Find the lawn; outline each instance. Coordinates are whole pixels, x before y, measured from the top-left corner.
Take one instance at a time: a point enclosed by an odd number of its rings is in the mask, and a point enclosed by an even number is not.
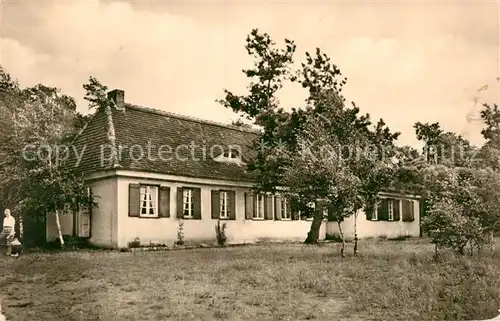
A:
[[[457,257],[446,253],[439,262],[432,261],[433,247],[422,240],[416,241],[389,241],[369,240],[360,242],[360,257],[341,259],[338,255],[338,244],[332,243],[319,246],[291,245],[262,245],[227,248],[125,253],[100,251],[85,251],[44,254],[27,254],[17,259],[4,257],[0,263],[0,295],[4,312],[9,321],[41,320],[54,321],[89,320],[298,320],[459,320],[492,318],[500,307],[500,254],[484,254],[480,257]]]

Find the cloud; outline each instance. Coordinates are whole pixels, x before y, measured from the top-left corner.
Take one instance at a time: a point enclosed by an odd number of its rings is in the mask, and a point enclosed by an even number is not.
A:
[[[459,131],[467,125],[466,116],[471,108],[474,90],[488,82],[490,88],[481,94],[480,100],[498,101],[498,34],[496,4],[492,3],[342,3],[192,3],[163,2],[143,3],[80,1],[71,3],[45,2],[8,3],[3,5],[3,22],[1,64],[25,86],[40,82],[56,86],[77,99],[80,111],[86,110],[82,86],[92,74],[110,87],[124,89],[129,102],[207,119],[229,122],[237,116],[214,102],[222,97],[224,87],[236,92],[245,90],[246,80],[240,70],[252,66],[244,48],[246,34],[255,27],[267,32],[280,43],[285,37],[295,40],[298,46],[297,62],[303,60],[304,52],[319,47],[330,56],[348,78],[346,96],[375,118],[384,118],[394,130],[402,131],[401,143],[415,143],[412,126],[415,121],[440,121],[447,130]],[[296,86],[287,86],[279,97],[285,106],[298,106],[307,94]]]

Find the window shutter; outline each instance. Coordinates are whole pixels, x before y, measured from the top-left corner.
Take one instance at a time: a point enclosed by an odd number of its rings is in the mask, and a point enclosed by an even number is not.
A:
[[[414,220],[414,216],[413,201],[407,200],[403,200],[403,221],[406,222],[410,222]]]
[[[298,209],[299,205],[297,199],[294,197],[290,198],[292,199],[287,199],[289,200],[288,204],[290,205],[291,217],[292,220],[300,220],[300,214]]]
[[[91,202],[90,203],[89,209],[88,224],[88,230],[87,237],[90,238],[92,237],[92,216],[94,205],[93,206],[94,199],[94,195],[92,190],[90,187],[88,188]]]
[[[274,219],[273,210],[273,196],[271,195],[265,195],[265,203],[264,208],[265,206],[264,212],[264,216],[265,220],[272,220]]]
[[[166,217],[166,218],[170,217],[170,187],[163,186],[159,186],[159,216],[162,217]]]
[[[281,204],[282,196],[278,195],[280,196],[275,196],[274,200],[275,202],[274,209],[275,207],[275,218],[276,220],[280,220],[282,219],[281,210]]]
[[[414,213],[414,201],[410,200],[411,201],[407,201],[409,202],[410,212],[410,222],[413,222],[415,220]]]
[[[254,214],[254,207],[255,203],[253,198],[253,194],[248,192],[246,193],[245,194],[245,219],[252,219]]]
[[[211,193],[211,218],[214,219],[218,219],[220,216],[220,192],[217,190],[212,190]]]
[[[398,199],[394,200],[393,201],[393,215],[394,221],[400,221],[400,200],[396,200]]]
[[[140,184],[135,184],[131,183],[130,185],[129,183],[129,214],[128,212],[129,217],[139,217],[140,215]]]
[[[383,221],[387,221],[388,219],[388,199],[382,199],[379,205],[377,215],[378,213],[378,220]]]
[[[201,220],[201,189],[199,188],[193,188],[193,197],[194,207],[193,218]]]
[[[235,191],[229,191],[228,194],[228,201],[229,215],[229,219],[231,220],[235,220],[236,218],[236,195]]]
[[[177,190],[177,218],[182,218],[184,217],[183,200],[183,189],[182,187],[178,187]]]

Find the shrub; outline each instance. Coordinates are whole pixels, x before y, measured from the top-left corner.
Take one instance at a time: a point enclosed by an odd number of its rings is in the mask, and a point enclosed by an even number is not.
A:
[[[331,233],[333,234],[326,234],[325,239],[325,240],[340,243],[342,243],[342,238],[339,234],[335,233]]]
[[[139,237],[137,237],[132,241],[128,242],[128,247],[131,248],[138,248],[142,245],[141,244]]]
[[[174,244],[175,245],[179,246],[184,245],[184,239],[183,224],[184,224],[182,220],[180,221],[179,222],[177,235],[177,239]]]
[[[219,219],[217,223],[215,226],[216,236],[218,245],[220,246],[224,246],[227,240],[226,232],[225,231],[227,226],[225,222],[224,222],[221,226],[220,221]]]

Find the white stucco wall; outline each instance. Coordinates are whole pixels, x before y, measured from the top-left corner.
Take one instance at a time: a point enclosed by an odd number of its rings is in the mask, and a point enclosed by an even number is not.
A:
[[[220,182],[222,185],[207,185],[200,182],[190,184],[182,182],[166,181],[158,179],[148,179],[147,184],[159,184],[170,187],[170,218],[140,218],[128,216],[128,196],[130,183],[147,183],[144,179],[121,177],[117,179],[118,197],[118,247],[125,247],[137,237],[146,245],[150,242],[171,245],[177,240],[177,233],[180,219],[176,218],[177,205],[176,200],[177,187],[189,186],[201,189],[201,210],[202,220],[182,219],[184,226],[184,240],[186,244],[203,242],[211,245],[216,242],[215,226],[217,220],[211,218],[211,190],[216,189],[227,189],[231,182]],[[304,240],[310,227],[311,221],[286,221],[252,220],[245,219],[244,193],[250,189],[243,187],[231,187],[230,189],[235,190],[236,203],[236,220],[224,220],[227,224],[226,234],[228,238],[227,243],[252,243],[260,240],[267,241]],[[326,221],[322,226],[320,232],[320,239],[325,239]]]
[[[420,221],[419,200],[414,200],[414,217],[416,219],[412,222],[403,222],[400,218],[400,221],[375,221],[367,220],[366,216],[364,212],[359,213],[357,221],[357,230],[358,238],[381,237],[394,238],[403,236],[416,237],[420,237]],[[352,216],[344,221],[341,225],[344,235],[347,240],[352,240],[354,237],[354,217]],[[339,235],[339,231],[337,222],[328,222],[326,229],[327,234],[334,234]]]
[[[96,197],[96,201],[100,206],[93,208],[91,218],[91,234],[90,243],[100,246],[109,247],[116,247],[117,243],[117,218],[116,214],[117,200],[117,181],[115,177],[114,179],[107,179],[96,181],[89,183],[93,193]],[[46,238],[48,242],[53,241],[58,238],[57,228],[55,214],[52,213],[48,215],[46,222]],[[73,231],[73,214],[63,214],[60,214],[61,231],[63,235],[72,235]]]
[[[47,217],[46,224],[46,236],[47,242],[51,242],[56,240],[58,238],[58,234],[56,221],[56,217],[54,213],[49,213]],[[62,233],[64,235],[71,235],[73,230],[73,214],[67,214],[63,213],[59,215]]]
[[[95,202],[98,202],[98,207],[93,208],[91,216],[91,232],[90,243],[96,245],[106,247],[116,247],[117,245],[117,203],[117,179],[115,178],[97,181],[89,184],[95,197]]]
[[[311,221],[292,221],[246,220],[244,194],[253,185],[226,181],[208,180],[138,172],[120,171],[119,175],[91,181],[90,185],[94,194],[98,196],[95,201],[100,205],[92,210],[90,243],[97,245],[116,248],[127,247],[137,236],[143,244],[160,243],[172,245],[176,240],[180,220],[184,223],[184,239],[186,243],[204,243],[211,244],[216,242],[215,227],[217,220],[211,218],[211,190],[230,189],[235,191],[236,220],[226,220],[228,243],[250,243],[260,241],[304,241],[310,228]],[[155,184],[170,187],[170,218],[141,218],[128,216],[129,183],[140,183]],[[415,200],[414,205],[415,220],[411,222],[379,221],[367,221],[364,213],[360,213],[357,223],[358,237],[361,238],[385,236],[390,238],[404,236],[418,237],[420,232],[419,201]],[[177,187],[195,187],[201,189],[201,220],[185,219],[176,219],[177,205],[176,197]],[[324,239],[327,234],[338,234],[337,222],[323,222],[320,231],[320,239]],[[342,223],[343,233],[348,240],[354,238],[354,218],[352,217]],[[57,236],[57,230],[55,226],[55,219],[52,214],[47,221],[47,239],[54,240]],[[63,228],[63,234],[72,234],[72,215],[61,215],[61,224]]]

